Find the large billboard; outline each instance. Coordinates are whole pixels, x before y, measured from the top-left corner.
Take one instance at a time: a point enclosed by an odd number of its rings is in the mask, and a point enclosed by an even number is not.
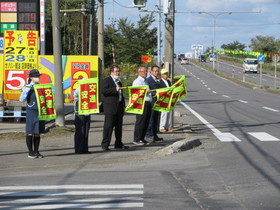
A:
[[[71,101],[72,97],[72,93],[77,87],[77,80],[83,78],[88,78],[99,77],[98,68],[100,63],[97,56],[87,56],[83,55],[79,56],[70,55],[66,56],[62,56],[63,83],[63,88],[65,96],[67,102]],[[0,94],[3,94],[3,98],[7,100],[18,100],[21,92],[22,87],[26,84],[28,77],[28,70],[19,70],[17,69],[9,70],[9,72],[3,72],[3,65],[0,65]],[[46,84],[50,83],[55,84],[54,71],[54,55],[40,55],[38,61],[38,69],[42,75],[40,82],[42,84]],[[0,61],[3,60],[3,56],[0,54]]]
[[[3,37],[5,29],[6,30],[24,30],[39,31],[40,29],[40,9],[39,0],[1,0],[0,3],[0,42],[3,41]],[[0,45],[0,54],[3,54],[1,47],[1,42]]]

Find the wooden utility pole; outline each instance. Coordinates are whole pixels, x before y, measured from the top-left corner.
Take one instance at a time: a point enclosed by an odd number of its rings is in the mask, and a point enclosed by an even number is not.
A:
[[[61,126],[65,126],[64,109],[64,105],[63,82],[62,62],[61,37],[60,18],[59,11],[59,7],[58,0],[52,0],[52,16],[53,22],[52,20],[53,34],[53,43],[54,65],[55,87],[55,102],[57,118],[56,119],[56,125]]]
[[[98,0],[98,56],[101,60],[101,62],[102,68],[101,66],[102,77],[104,77],[104,1],[102,0]]]
[[[174,76],[174,37],[175,9],[175,0],[170,0],[170,5],[168,14],[166,15],[165,26],[165,47],[164,60],[169,63],[169,67],[166,66],[166,68],[169,68],[170,76],[172,79]],[[174,113],[172,109],[171,114],[171,125],[173,128],[174,122]]]

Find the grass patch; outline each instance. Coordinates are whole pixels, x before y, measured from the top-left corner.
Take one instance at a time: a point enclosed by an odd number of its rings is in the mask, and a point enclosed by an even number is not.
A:
[[[73,135],[74,131],[75,133],[75,128],[71,127],[60,127],[56,126],[58,127],[53,127],[48,130],[43,136],[43,138],[55,137],[59,137]]]

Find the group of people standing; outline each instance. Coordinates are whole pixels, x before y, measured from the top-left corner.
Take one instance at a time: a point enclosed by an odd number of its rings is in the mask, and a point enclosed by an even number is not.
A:
[[[143,114],[137,114],[134,130],[133,144],[138,145],[145,145],[149,143],[149,141],[160,141],[164,140],[157,135],[159,131],[163,132],[172,131],[170,124],[170,113],[161,113],[152,109],[153,106],[157,99],[155,89],[170,87],[171,83],[168,79],[168,69],[161,69],[157,66],[151,66],[149,74],[151,75],[147,77],[148,73],[148,69],[144,66],[140,66],[138,69],[138,76],[133,82],[132,86],[141,86],[146,85],[149,87],[144,106],[144,110]],[[102,80],[100,91],[103,111],[105,116],[103,130],[103,138],[101,144],[102,150],[109,151],[113,132],[114,131],[115,136],[114,149],[128,149],[128,146],[124,145],[122,141],[122,129],[125,104],[120,76],[121,70],[116,64],[110,68],[110,76],[109,76]],[[31,70],[29,73],[29,82],[23,89],[20,97],[20,101],[27,101],[26,128],[26,143],[29,151],[28,158],[42,158],[43,156],[39,153],[40,133],[44,133],[44,121],[40,121],[38,118],[38,109],[35,95],[33,85],[39,83],[41,74],[36,70]],[[88,141],[90,125],[90,115],[78,115],[77,105],[78,101],[79,89],[76,89],[74,93],[75,105],[75,120],[74,118],[75,129],[74,142],[75,154],[85,154],[90,153],[88,150]]]

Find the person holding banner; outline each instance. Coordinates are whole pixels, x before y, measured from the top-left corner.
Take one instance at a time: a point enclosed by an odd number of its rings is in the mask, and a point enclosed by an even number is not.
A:
[[[173,131],[171,127],[171,116],[170,112],[161,112],[160,117],[160,124],[159,129],[160,127],[160,132],[171,132]],[[168,70],[163,68],[162,70],[161,68],[161,78],[159,82],[160,82],[160,88],[162,88],[171,87],[171,83],[168,79],[169,74]]]
[[[149,123],[148,129],[146,134],[146,138],[149,139],[153,138],[151,139],[154,141],[161,141],[164,139],[159,137],[158,138],[157,132],[158,134],[159,113],[160,112],[153,110],[151,112],[151,117]],[[151,76],[147,77],[147,79],[146,80],[149,86],[150,90],[155,90],[160,88],[159,78],[158,80],[158,78],[160,74],[159,69],[161,69],[157,66],[153,66],[151,70]],[[152,91],[152,108],[157,99],[156,96],[156,92],[154,91]]]
[[[149,122],[151,113],[151,109],[152,107],[151,105],[152,97],[150,92],[148,92],[146,96],[144,107],[143,114],[137,114],[136,116],[136,120],[134,130],[134,137],[133,144],[138,145],[144,145],[148,143],[144,138],[146,138],[145,137]],[[145,66],[141,66],[138,70],[138,76],[133,82],[132,86],[148,86],[148,84],[146,80],[147,74],[148,74],[147,69]]]
[[[40,133],[44,133],[45,131],[45,121],[41,120],[39,120],[38,113],[38,106],[36,96],[34,89],[34,84],[39,84],[41,74],[40,74],[38,70],[35,69],[30,71],[28,77],[29,77],[28,82],[28,84],[23,87],[22,92],[20,96],[20,101],[22,102],[26,101],[27,102],[26,109],[26,142],[28,150],[29,151],[28,158],[43,158],[43,154],[42,156],[39,152],[40,138]]]
[[[74,120],[75,130],[74,141],[74,145],[75,153],[78,154],[90,154],[90,152],[88,150],[88,141],[90,125],[91,117],[89,114],[79,115],[78,110],[79,92],[79,88],[77,88],[74,92],[74,107],[75,111]]]
[[[124,97],[121,89],[122,85],[119,78],[120,74],[120,69],[116,64],[110,68],[110,76],[106,78],[102,81],[101,87],[101,98],[103,104],[103,108],[105,116],[103,132],[103,138],[101,146],[104,151],[109,151],[109,148],[113,131],[114,128],[115,134],[115,146],[114,144],[115,149],[125,149],[129,148],[122,143],[122,129],[124,112],[125,104]]]

